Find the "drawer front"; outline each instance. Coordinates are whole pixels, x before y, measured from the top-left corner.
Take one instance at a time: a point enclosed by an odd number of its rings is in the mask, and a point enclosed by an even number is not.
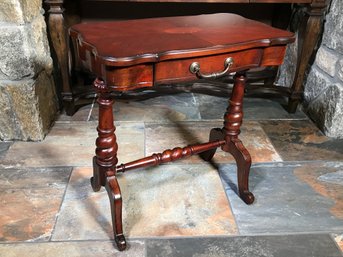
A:
[[[87,71],[104,80],[109,87],[113,90],[120,91],[124,91],[153,86],[153,64],[149,63],[136,65],[125,67],[116,67],[108,66],[104,64],[103,59],[95,55],[87,45],[79,45],[76,38],[72,38],[73,48],[75,56],[74,58],[75,62],[73,64],[75,69],[82,69]]]
[[[111,89],[119,91],[123,91],[132,90],[140,88],[151,87],[153,86],[153,64],[140,64],[133,66],[120,68],[107,66],[106,68],[102,70],[102,76],[105,80],[107,84]]]
[[[220,72],[224,70],[224,64],[225,60],[229,57],[233,57],[233,63],[229,69],[228,73],[251,68],[258,67],[260,64],[263,54],[263,49],[251,49],[248,50],[217,55],[185,59],[173,60],[157,63],[155,65],[155,70],[154,79],[156,83],[169,83],[185,81],[189,81],[197,79],[196,75],[191,73],[189,69],[190,65],[194,62],[200,63],[201,74],[210,74],[216,72]]]

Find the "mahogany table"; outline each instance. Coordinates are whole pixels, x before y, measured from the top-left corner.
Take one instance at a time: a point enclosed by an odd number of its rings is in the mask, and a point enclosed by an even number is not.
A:
[[[245,203],[250,204],[255,200],[248,187],[249,172],[251,164],[250,154],[239,139],[240,129],[243,117],[243,98],[247,71],[252,68],[278,65],[282,64],[287,44],[295,40],[294,34],[233,14],[211,14],[206,15],[107,22],[85,23],[72,26],[69,33],[73,43],[77,69],[84,69],[94,74],[98,78],[93,82],[98,95],[99,113],[98,136],[96,143],[96,155],[93,160],[94,175],[91,180],[93,190],[98,191],[104,185],[110,198],[115,241],[119,249],[124,251],[126,243],[122,227],[122,199],[119,184],[117,180],[117,173],[137,168],[152,166],[197,154],[207,161],[211,160],[218,147],[234,156],[237,164],[238,188],[239,195]],[[166,83],[193,81],[199,79],[215,79],[229,74],[234,73],[234,86],[224,118],[223,128],[215,128],[211,130],[209,142],[165,151],[128,163],[117,165],[117,147],[113,117],[111,92],[132,90],[151,87]]]
[[[296,111],[297,105],[301,101],[303,93],[303,82],[305,73],[312,54],[316,45],[322,27],[323,15],[330,0],[182,0],[92,0],[92,2],[112,2],[121,3],[130,2],[143,3],[147,2],[154,3],[204,3],[213,4],[217,3],[238,4],[295,4],[304,8],[305,14],[299,27],[298,48],[298,57],[296,66],[295,77],[292,84],[288,87],[278,87],[265,85],[262,91],[273,92],[288,97],[288,111],[292,113]],[[66,34],[66,24],[64,20],[64,16],[65,10],[63,6],[67,0],[44,0],[48,10],[48,26],[51,42],[56,56],[56,60],[59,68],[62,85],[62,93],[63,103],[67,114],[72,115],[76,110],[76,105],[80,103],[79,99],[85,96],[85,92],[77,90],[70,76],[70,68],[68,64],[68,40]],[[85,0],[70,0],[74,2],[78,2],[82,5]]]

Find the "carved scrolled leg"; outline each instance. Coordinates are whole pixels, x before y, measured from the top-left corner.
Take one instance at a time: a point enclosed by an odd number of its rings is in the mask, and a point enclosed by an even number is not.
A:
[[[115,175],[107,177],[107,178],[105,187],[107,191],[110,200],[111,210],[112,221],[114,236],[115,241],[119,250],[121,251],[125,250],[127,245],[126,242],[125,236],[123,235],[122,220],[122,198],[120,189],[119,184]]]
[[[251,157],[249,153],[242,143],[238,138],[234,138],[225,146],[227,146],[227,150],[235,159],[237,166],[237,171],[238,191],[239,195],[244,202],[248,204],[252,204],[254,201],[254,196],[249,190],[249,175],[251,163]]]
[[[307,10],[300,26],[299,31],[299,49],[297,59],[297,63],[295,75],[288,104],[288,111],[291,113],[295,113],[299,102],[301,101],[304,89],[304,83],[303,83],[307,68],[311,57],[318,42],[318,39],[321,32],[323,20],[324,13],[326,9],[327,1],[319,0],[315,0],[307,6]]]
[[[104,185],[108,193],[111,206],[111,210],[114,236],[118,249],[121,251],[126,248],[126,243],[122,227],[122,198],[118,182],[116,178],[117,151],[118,147],[116,142],[115,129],[113,121],[113,113],[112,109],[113,105],[113,101],[110,96],[109,91],[106,85],[102,80],[96,79],[94,82],[94,86],[98,94],[99,114],[99,120],[97,129],[98,133],[98,137],[96,140],[96,155],[93,159],[93,176],[91,179],[91,184],[94,191],[98,191]]]
[[[251,163],[251,156],[238,137],[240,133],[240,127],[242,123],[243,115],[243,102],[244,90],[246,82],[246,78],[245,73],[237,73],[234,78],[234,85],[231,97],[229,101],[229,105],[226,112],[224,116],[224,125],[223,132],[226,143],[222,148],[223,150],[232,154],[236,161],[237,165],[238,187],[238,191],[239,195],[244,202],[248,204],[253,203],[254,199],[253,194],[249,190],[248,182],[249,178],[249,174]]]
[[[209,140],[209,142],[213,142],[218,140],[222,140],[224,139],[224,135],[222,131],[222,129],[218,128],[213,128],[210,133]],[[210,161],[211,161],[214,156],[216,152],[217,148],[216,148],[203,152],[198,155],[204,160],[209,162]]]

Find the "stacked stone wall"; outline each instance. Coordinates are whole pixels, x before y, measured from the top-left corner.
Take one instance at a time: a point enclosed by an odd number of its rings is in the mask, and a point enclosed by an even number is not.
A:
[[[332,137],[343,138],[343,0],[332,0],[330,8],[326,18],[322,42],[316,56],[314,63],[310,69],[306,82],[304,95],[305,99],[304,107],[308,114],[324,132],[327,135]]]
[[[6,0],[0,2],[0,140],[42,140],[50,127],[55,117],[57,110],[57,102],[52,75],[52,60],[50,55],[45,22],[42,7],[42,0]]]

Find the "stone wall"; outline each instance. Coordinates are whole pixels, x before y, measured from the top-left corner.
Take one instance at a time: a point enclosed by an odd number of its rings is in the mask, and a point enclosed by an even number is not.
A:
[[[309,72],[305,86],[305,100],[304,107],[308,114],[323,131],[327,135],[333,137],[343,138],[343,0],[332,0],[330,8],[326,18],[322,42],[316,56],[315,61]]]
[[[42,5],[42,0],[2,0],[0,3],[0,140],[41,140],[43,139],[55,117],[57,110],[57,102],[52,75],[52,60],[50,56],[49,47],[47,39],[46,26],[43,14]]]
[[[303,109],[307,114],[327,136],[341,138],[343,138],[343,44],[343,0],[332,0],[325,18],[324,31],[320,38],[321,43],[317,52],[313,63],[306,74],[304,81],[305,90],[304,95]],[[280,68],[279,76],[277,82],[278,85],[287,87],[291,86],[293,82],[297,59],[298,46],[296,43],[288,46],[284,63]],[[304,13],[300,11],[293,15],[293,19],[290,28],[293,32],[297,28],[299,28],[300,22],[303,17]]]

